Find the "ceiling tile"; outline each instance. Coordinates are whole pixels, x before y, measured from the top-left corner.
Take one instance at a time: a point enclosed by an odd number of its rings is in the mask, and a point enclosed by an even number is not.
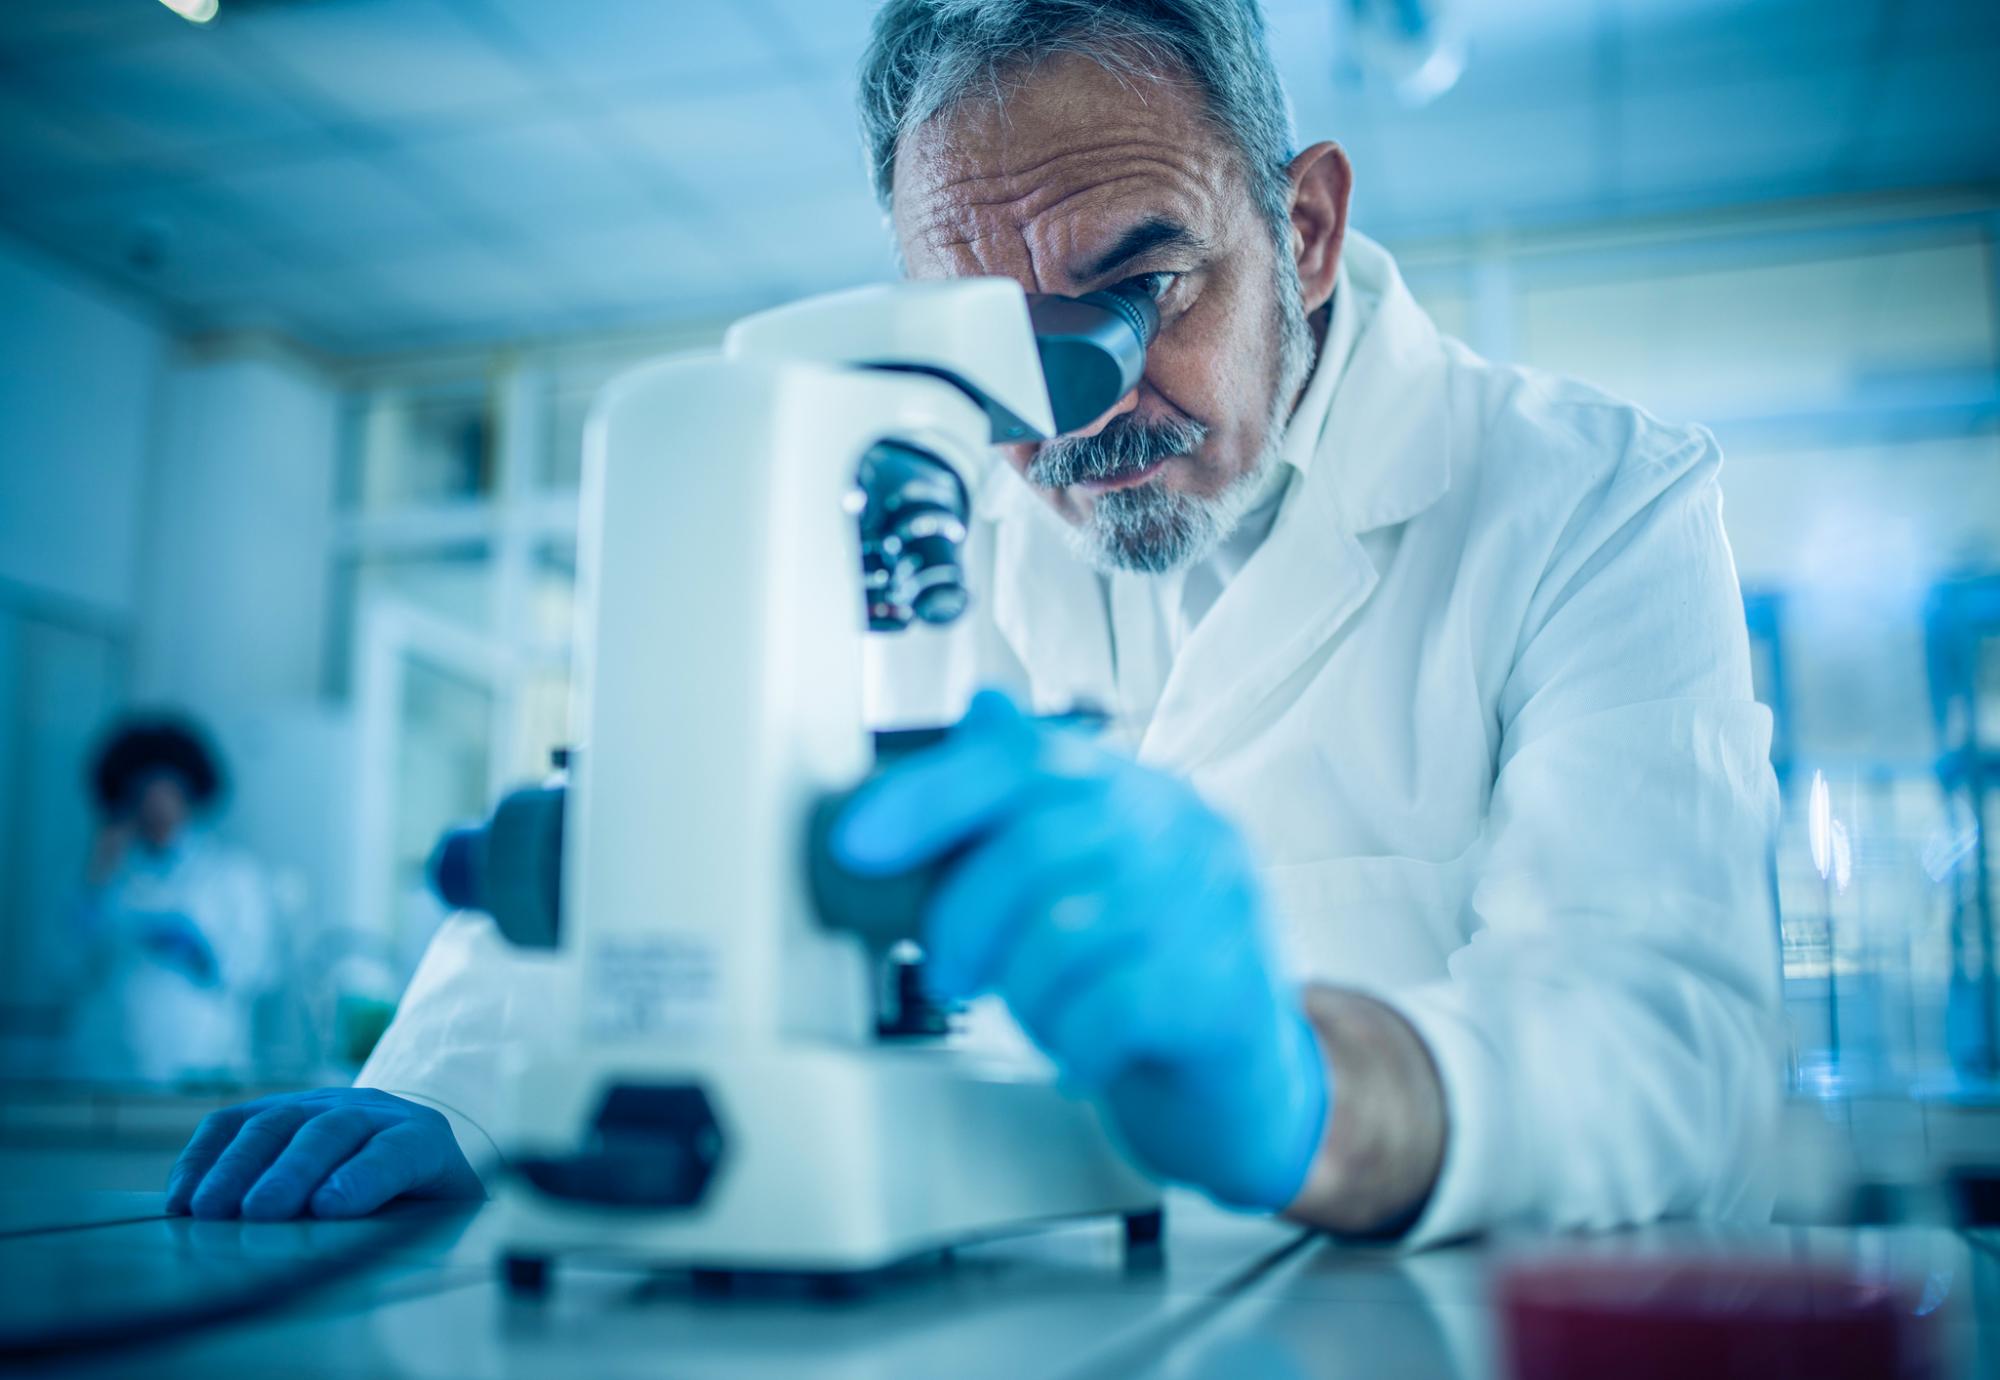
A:
[[[190,328],[211,331],[263,329],[285,332],[320,348],[338,352],[365,349],[371,341],[394,332],[409,308],[392,300],[369,275],[365,264],[314,264],[309,272],[295,271],[270,279],[219,287],[183,307],[178,314]]]
[[[428,325],[491,323],[498,327],[530,324],[535,317],[560,308],[560,294],[551,286],[548,267],[540,260],[498,253],[468,240],[411,253],[371,256],[366,263],[366,276]]]
[[[792,294],[822,291],[864,282],[884,281],[898,276],[891,236],[870,194],[859,184],[842,188],[775,197],[766,202],[733,208],[722,215],[731,241],[744,252],[752,276],[786,285]]]
[[[435,243],[448,233],[444,219],[429,203],[368,160],[355,155],[341,154],[276,165],[233,168],[202,183],[239,208],[248,228],[273,241],[333,245],[393,241]]]
[[[278,324],[348,350],[720,312],[894,274],[855,141],[851,81],[876,0],[238,0],[212,30],[190,30],[152,0],[0,0],[0,219],[124,288],[151,294],[187,324]],[[1905,184],[1975,182],[2000,163],[2000,109],[1989,95],[2000,35],[2000,5],[1964,0],[1900,7],[1892,30],[1879,23],[1887,0],[1459,0],[1472,60],[1459,85],[1429,107],[1411,111],[1339,58],[1335,0],[1266,0],[1274,53],[1294,99],[1301,139],[1338,138],[1351,150],[1357,227],[1392,236]]]
[[[702,198],[721,209],[760,204],[774,197],[867,185],[858,133],[850,123],[828,118],[826,89],[794,85],[758,91],[628,106],[613,111],[609,122],[637,149]]]
[[[283,139],[310,134],[315,126],[305,116],[220,52],[215,42],[222,34],[183,25],[181,30],[144,42],[57,58],[36,64],[34,81],[65,101],[103,120],[138,132],[172,150]]]
[[[537,234],[569,223],[636,220],[652,210],[652,199],[640,179],[604,151],[605,132],[575,117],[558,118],[475,130],[464,134],[404,145],[391,155],[416,173],[519,232]]]
[[[25,89],[0,84],[0,205],[17,202],[40,202],[101,189],[118,177],[122,163],[114,140],[101,136],[94,125],[67,117],[30,96]]]
[[[352,119],[392,120],[481,107],[517,104],[534,98],[538,76],[496,48],[441,0],[315,0],[311,3],[261,7],[230,17],[230,37],[243,39],[253,52],[298,80],[319,99]]]
[[[34,222],[35,232],[72,260],[83,263],[127,286],[174,301],[194,300],[250,281],[268,282],[294,271],[294,266],[259,245],[227,220],[213,214],[181,187],[165,185],[69,201],[45,207]]]
[[[0,5],[0,56],[46,56],[60,50],[93,48],[154,37],[188,27],[184,21],[157,3],[138,4],[131,0],[12,0]]]
[[[627,82],[681,76],[698,77],[717,70],[731,71],[775,63],[778,51],[756,22],[753,7],[732,3],[663,3],[659,0],[475,0],[477,4],[515,32],[552,74],[574,85],[599,88]]]
[[[718,251],[713,234],[680,217],[658,216],[642,221],[578,229],[547,245],[555,282],[592,307],[637,301],[661,303],[694,298],[711,298],[735,291],[740,272]]]

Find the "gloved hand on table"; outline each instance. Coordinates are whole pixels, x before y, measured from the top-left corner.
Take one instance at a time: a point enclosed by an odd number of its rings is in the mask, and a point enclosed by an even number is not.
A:
[[[175,1165],[168,1180],[167,1211],[204,1218],[287,1219],[302,1216],[345,1218],[368,1214],[394,1198],[473,1199],[484,1197],[483,1185],[462,1154],[446,1118],[436,1110],[374,1089],[333,1088],[265,1097],[206,1116]]]
[[[954,1000],[995,991],[1069,1082],[1097,1096],[1134,1157],[1162,1178],[1194,1185],[1227,1205],[1277,1210],[1289,1204],[1304,1183],[1332,1107],[1332,1090],[1318,1044],[1295,996],[1274,975],[1260,928],[1260,904],[1248,855],[1234,830],[1177,780],[1103,750],[1076,732],[1033,723],[1003,695],[985,691],[944,744],[896,765],[860,792],[832,831],[835,860],[862,875],[886,876],[949,860],[925,919],[928,980],[938,996]]]

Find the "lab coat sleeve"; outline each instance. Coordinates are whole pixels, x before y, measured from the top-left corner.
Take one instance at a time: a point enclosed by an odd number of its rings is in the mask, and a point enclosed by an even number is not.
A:
[[[1771,846],[1777,811],[1768,712],[1753,700],[1740,592],[1720,519],[1719,456],[1704,432],[1643,443],[1565,519],[1528,608],[1513,667],[1498,697],[1500,744],[1480,867],[1470,895],[1474,937],[1447,962],[1447,977],[1390,996],[1427,1042],[1445,1090],[1450,1131],[1441,1175],[1409,1242],[1425,1245],[1522,1219],[1560,1228],[1594,1229],[1681,1214],[1717,1218],[1764,1214],[1769,1190],[1758,1173],[1777,1116],[1782,1067]]]
[[[355,1080],[356,1087],[370,1087],[432,1106],[445,1115],[469,1164],[485,1172],[500,1158],[494,1132],[498,1124],[505,1062],[511,1050],[546,1045],[553,1035],[554,960],[512,948],[487,916],[462,911],[448,918],[431,941],[391,1023]]]

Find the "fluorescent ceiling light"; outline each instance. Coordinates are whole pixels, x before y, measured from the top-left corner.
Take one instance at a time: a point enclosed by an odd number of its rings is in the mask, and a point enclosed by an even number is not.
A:
[[[216,17],[219,9],[219,0],[160,0],[166,7],[190,22],[198,24],[206,24]]]

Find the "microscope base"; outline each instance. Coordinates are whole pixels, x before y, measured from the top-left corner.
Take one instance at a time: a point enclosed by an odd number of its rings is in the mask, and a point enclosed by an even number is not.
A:
[[[779,1273],[825,1280],[868,1273],[970,1240],[1019,1232],[1067,1218],[1100,1215],[1125,1217],[1128,1246],[1158,1243],[1160,1189],[1129,1166],[1111,1144],[1092,1106],[1059,1092],[1043,1071],[942,1048],[854,1048],[799,1044],[745,1054],[606,1051],[533,1065],[516,1076],[518,1107],[534,1111],[511,1128],[517,1162],[558,1163],[560,1176],[510,1174],[495,1193],[507,1282],[516,1293],[540,1293],[547,1285],[549,1260],[563,1256],[696,1271],[696,1280]],[[691,1099],[713,1111],[695,1134],[713,1153],[711,1171],[641,1175],[649,1184],[598,1182],[574,1170],[578,1145],[624,1146],[600,1163],[631,1163],[634,1128],[607,1122],[605,1109],[636,1098],[687,1108]],[[657,1160],[672,1161],[679,1152],[665,1145]]]

